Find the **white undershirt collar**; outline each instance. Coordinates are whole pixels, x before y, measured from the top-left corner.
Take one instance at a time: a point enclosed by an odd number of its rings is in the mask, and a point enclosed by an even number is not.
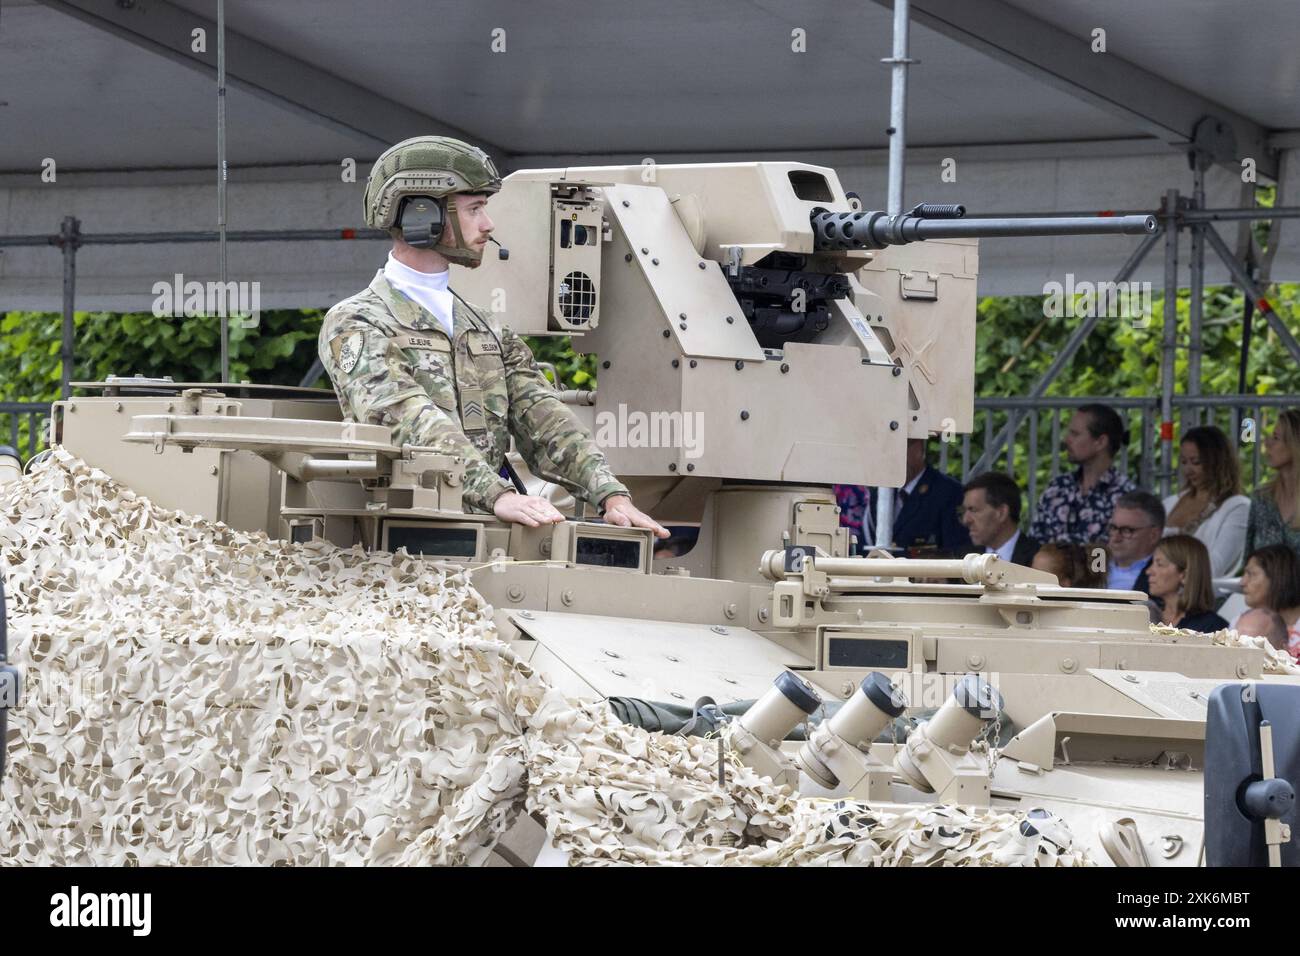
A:
[[[434,315],[449,336],[453,335],[453,296],[449,289],[449,270],[433,273],[422,272],[396,260],[390,251],[384,270],[385,278],[399,291]]]

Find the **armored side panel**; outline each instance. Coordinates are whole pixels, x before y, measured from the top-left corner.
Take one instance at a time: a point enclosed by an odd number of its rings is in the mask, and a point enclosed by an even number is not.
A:
[[[74,455],[161,506],[223,522],[240,531],[263,531],[273,538],[281,537],[280,507],[283,472],[250,452],[199,448],[187,451],[170,444],[157,453],[152,447],[122,441],[135,416],[181,413],[186,405],[177,384],[173,394],[149,395],[131,394],[78,397],[54,403],[51,421],[53,440]],[[243,386],[247,395],[236,398],[209,391],[197,400],[196,413],[206,415],[238,414],[255,417],[339,421],[342,415],[331,391],[301,389],[302,397],[261,397],[283,395],[287,390]],[[355,496],[359,507],[364,505],[359,486],[322,485],[322,493]]]
[[[878,296],[884,311],[873,316],[877,334],[889,340],[891,356],[904,365],[909,383],[909,437],[922,438],[931,433],[968,433],[973,429],[978,252],[976,239],[947,239],[895,246],[882,250],[857,273],[864,287]],[[870,315],[869,305],[861,310]]]

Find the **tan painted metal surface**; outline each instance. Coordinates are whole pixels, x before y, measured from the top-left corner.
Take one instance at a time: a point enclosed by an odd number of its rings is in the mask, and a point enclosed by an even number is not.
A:
[[[515,612],[510,615],[513,624],[559,658],[601,696],[625,696],[690,705],[700,696],[710,696],[720,703],[759,698],[770,689],[774,673],[807,663],[742,627],[676,623],[551,612]]]

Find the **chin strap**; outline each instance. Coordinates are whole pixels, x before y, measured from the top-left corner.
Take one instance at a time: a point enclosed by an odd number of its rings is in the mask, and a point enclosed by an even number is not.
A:
[[[481,264],[482,252],[466,247],[460,227],[453,194],[445,198],[445,220],[450,228],[454,237],[454,244],[449,245],[441,241],[432,248],[453,263],[472,267]],[[445,227],[441,239],[446,237],[447,231]]]

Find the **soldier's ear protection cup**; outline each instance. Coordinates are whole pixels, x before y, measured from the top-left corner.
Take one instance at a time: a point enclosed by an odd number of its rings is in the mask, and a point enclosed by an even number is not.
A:
[[[395,225],[402,233],[403,241],[416,248],[432,248],[439,243],[446,226],[447,211],[443,200],[427,196],[410,196],[401,199]]]

